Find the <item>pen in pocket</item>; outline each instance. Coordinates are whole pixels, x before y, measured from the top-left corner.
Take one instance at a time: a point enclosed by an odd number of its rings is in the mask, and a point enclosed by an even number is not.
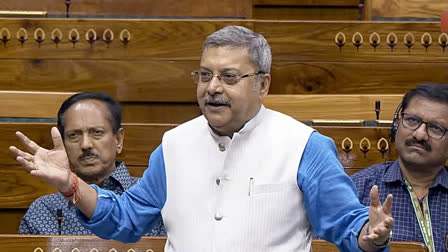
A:
[[[248,189],[249,187],[248,192],[248,196],[251,196],[253,185],[254,181],[253,183],[253,179],[252,176],[249,180],[249,185]]]

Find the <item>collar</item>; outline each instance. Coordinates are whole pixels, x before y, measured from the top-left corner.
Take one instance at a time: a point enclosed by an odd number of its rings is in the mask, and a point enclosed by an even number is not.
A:
[[[396,182],[398,181],[404,184],[404,180],[401,172],[400,167],[398,160],[397,160],[391,164],[388,168],[387,166],[383,177],[383,182],[390,183]],[[439,186],[439,185],[443,187],[448,190],[448,176],[447,167],[445,167],[439,172],[430,188],[433,188]]]
[[[264,117],[265,113],[267,109],[265,108],[263,104],[262,104],[258,112],[254,117],[244,124],[244,125],[239,131],[234,133],[234,135],[237,134],[244,134],[251,131],[252,130],[258,125],[260,124]],[[224,137],[224,136],[220,136],[216,134],[213,130],[209,124],[208,126],[209,132],[210,132],[213,137],[213,138],[218,139]],[[226,137],[228,138],[229,137],[225,136]]]
[[[128,189],[133,185],[132,181],[132,177],[130,175],[128,170],[125,165],[123,161],[117,161],[116,164],[116,169],[111,174],[105,181],[103,184],[105,184],[107,180],[111,180],[112,179],[119,183],[123,189],[124,191]]]

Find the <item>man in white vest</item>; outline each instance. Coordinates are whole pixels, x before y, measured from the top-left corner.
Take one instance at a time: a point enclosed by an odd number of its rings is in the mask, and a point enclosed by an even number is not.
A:
[[[125,242],[135,242],[153,226],[159,213],[162,215],[168,235],[165,251],[311,251],[311,239],[313,230],[321,237],[336,244],[341,251],[370,251],[387,250],[390,233],[394,220],[391,215],[392,197],[388,196],[383,206],[379,201],[377,187],[372,187],[370,207],[364,207],[358,201],[355,187],[338,162],[337,152],[332,140],[288,116],[265,108],[261,103],[269,90],[270,83],[271,51],[264,37],[243,27],[228,26],[210,35],[205,42],[199,70],[191,72],[192,77],[197,86],[197,99],[203,115],[181,125],[165,133],[160,146],[152,153],[147,170],[137,184],[120,196],[93,185],[89,186],[70,172],[63,144],[57,129],[51,129],[55,149],[46,151],[18,131],[17,136],[30,152],[24,152],[14,147],[10,148],[20,162],[30,173],[52,185],[73,201],[79,210],[78,215],[86,227],[102,238],[119,240]]]

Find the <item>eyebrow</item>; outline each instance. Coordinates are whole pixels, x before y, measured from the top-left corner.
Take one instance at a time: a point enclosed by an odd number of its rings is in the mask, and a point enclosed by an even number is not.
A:
[[[231,71],[236,71],[236,72],[240,73],[242,72],[238,69],[236,68],[225,68],[223,69],[222,69],[218,72],[221,73]],[[210,72],[214,72],[212,70],[207,67],[203,66],[200,66],[200,69],[205,70]]]
[[[430,120],[425,120],[422,118],[412,113],[402,112],[405,114],[407,114],[417,118],[423,121],[427,121],[426,122],[441,126],[447,130],[448,130],[448,127],[445,126],[445,122],[441,122]],[[436,118],[435,120],[437,120]]]

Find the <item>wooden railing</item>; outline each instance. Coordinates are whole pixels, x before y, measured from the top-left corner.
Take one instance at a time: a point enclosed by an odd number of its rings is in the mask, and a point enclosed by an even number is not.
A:
[[[136,243],[126,244],[117,241],[105,240],[92,236],[44,236],[22,235],[0,235],[0,251],[17,252],[52,252],[56,251],[63,252],[86,251],[115,251],[119,252],[123,251],[144,252],[163,252],[166,240],[166,238],[158,237],[144,237]],[[391,252],[426,252],[427,248],[423,244],[415,242],[391,242]],[[337,248],[332,244],[322,240],[312,240],[312,248],[313,252],[338,252]]]

